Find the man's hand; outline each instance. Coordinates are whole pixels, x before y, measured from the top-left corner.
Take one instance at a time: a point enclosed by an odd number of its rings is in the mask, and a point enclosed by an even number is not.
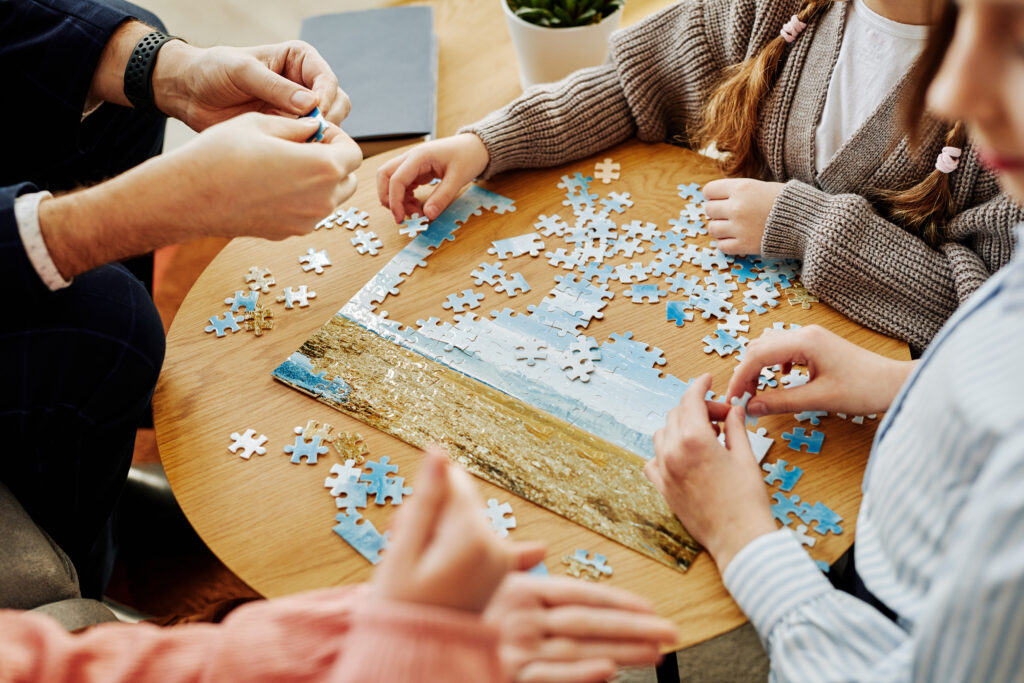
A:
[[[179,149],[150,160],[113,179],[87,189],[43,201],[39,208],[40,227],[54,262],[65,279],[103,264],[197,237],[250,235],[276,240],[310,231],[317,221],[354,193],[358,182],[353,173],[363,160],[359,147],[336,126],[326,130],[324,144],[308,144],[303,142],[317,130],[317,121],[249,113],[210,128]]]
[[[520,573],[508,575],[484,613],[484,620],[500,630],[499,656],[508,680],[532,683],[602,681],[612,678],[618,666],[651,665],[658,661],[660,647],[675,642],[677,632],[671,623],[656,616],[651,605],[638,596],[623,590],[562,577],[535,577]]]
[[[243,113],[256,112],[296,116],[307,114],[317,105],[328,122],[339,125],[351,109],[348,97],[339,87],[336,77],[326,62],[312,46],[300,41],[246,48],[222,47],[196,48],[179,41],[171,41],[163,46],[158,56],[153,75],[155,103],[160,110],[183,121],[198,131]]]
[[[709,182],[702,189],[706,200],[706,214],[709,218],[708,229],[711,236],[717,240],[717,245],[723,252],[733,254],[761,254],[761,245],[767,219],[776,198],[783,188],[784,184],[750,179],[722,179]]]
[[[459,468],[450,465],[446,456],[438,450],[427,449],[416,483],[416,492],[397,514],[394,529],[395,540],[373,577],[371,595],[378,600],[409,602],[479,613],[489,604],[495,591],[510,571],[532,566],[543,558],[543,546],[536,543],[513,543],[497,538],[481,511],[480,501],[467,474]]]
[[[737,552],[756,537],[776,530],[760,470],[749,445],[743,409],[703,400],[711,384],[711,375],[705,374],[693,381],[680,402],[668,415],[666,425],[654,434],[655,458],[646,465],[644,472],[663,496],[689,533],[709,551],[722,573]],[[724,425],[727,445],[723,447],[718,440],[718,430],[711,421]]]
[[[735,370],[727,392],[728,397],[741,396],[748,391],[753,396],[747,406],[747,411],[756,417],[777,413],[794,413],[806,410],[819,410],[864,415],[886,411],[915,365],[915,361],[896,361],[866,350],[816,325],[789,331],[767,330],[760,337],[749,344],[742,362]],[[809,368],[810,380],[802,386],[757,393],[758,378],[762,367],[780,364],[784,373],[788,373],[793,364],[805,365]]]

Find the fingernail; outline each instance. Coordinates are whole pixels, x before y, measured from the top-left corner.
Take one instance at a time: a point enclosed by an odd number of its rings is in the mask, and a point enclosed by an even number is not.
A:
[[[750,416],[757,417],[761,417],[767,414],[765,405],[761,402],[754,403],[750,402],[747,406],[747,412]]]
[[[311,111],[315,104],[315,100],[313,96],[310,92],[303,90],[294,92],[290,99],[293,106],[302,111],[306,112]]]

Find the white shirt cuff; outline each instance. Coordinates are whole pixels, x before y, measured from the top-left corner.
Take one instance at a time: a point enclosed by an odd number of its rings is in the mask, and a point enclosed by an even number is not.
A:
[[[44,191],[20,195],[14,201],[14,212],[22,243],[29,259],[43,283],[53,292],[71,285],[71,281],[63,278],[53,261],[42,235],[38,218],[38,208],[41,200],[53,197],[50,192]]]
[[[738,552],[730,562],[722,576],[723,583],[763,639],[767,639],[772,629],[787,613],[798,605],[815,599],[833,590],[832,585],[803,548],[796,536],[788,529],[783,529],[757,537]]]

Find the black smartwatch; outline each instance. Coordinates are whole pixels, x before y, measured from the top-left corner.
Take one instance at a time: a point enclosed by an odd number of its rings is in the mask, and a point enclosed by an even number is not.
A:
[[[159,50],[167,41],[179,39],[159,31],[154,31],[141,38],[132,51],[125,70],[123,90],[126,97],[135,109],[152,114],[164,116],[155,106],[152,80],[154,68]]]

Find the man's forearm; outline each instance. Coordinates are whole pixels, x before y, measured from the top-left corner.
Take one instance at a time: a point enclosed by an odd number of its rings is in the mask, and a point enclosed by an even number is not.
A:
[[[176,189],[167,185],[167,173],[160,171],[165,159],[158,157],[102,184],[42,201],[39,206],[39,226],[50,256],[62,276],[67,279],[99,266],[148,252],[163,246],[201,235],[190,229],[179,204],[175,206]]]

